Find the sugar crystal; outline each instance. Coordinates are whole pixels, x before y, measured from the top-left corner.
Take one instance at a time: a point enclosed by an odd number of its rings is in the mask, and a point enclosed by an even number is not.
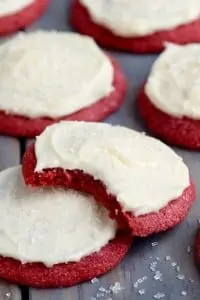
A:
[[[156,299],[161,299],[165,297],[165,294],[164,293],[160,293],[160,292],[154,295],[155,300]]]
[[[186,296],[187,294],[187,292],[186,291],[182,291],[181,294],[182,296]]]
[[[140,289],[138,292],[139,295],[144,295],[145,293],[145,289]]]

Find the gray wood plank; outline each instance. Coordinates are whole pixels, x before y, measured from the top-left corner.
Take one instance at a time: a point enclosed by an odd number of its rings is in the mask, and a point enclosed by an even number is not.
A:
[[[70,1],[66,0],[51,0],[51,3],[45,15],[29,27],[26,31],[32,31],[41,28],[45,30],[57,30],[59,31],[68,29],[67,28],[67,8],[70,3]]]
[[[20,145],[18,140],[17,139],[1,136],[0,137],[0,170],[2,170],[11,166],[18,165],[20,162]]]
[[[12,285],[11,285],[3,281],[0,281],[0,300],[21,300],[21,295],[20,290],[16,287],[18,286]]]
[[[77,287],[71,287],[73,288],[64,289],[46,290],[41,290],[31,289],[30,292],[30,300],[41,300],[39,299],[46,300],[77,300],[82,298],[79,298],[79,292]]]
[[[13,138],[3,137],[1,135],[0,140],[0,170],[2,170],[15,165],[19,164],[20,160],[20,151],[19,144],[18,140],[17,140]],[[20,291],[18,287],[14,285],[12,285],[3,281],[0,281],[0,300],[19,300],[21,299],[21,295]]]

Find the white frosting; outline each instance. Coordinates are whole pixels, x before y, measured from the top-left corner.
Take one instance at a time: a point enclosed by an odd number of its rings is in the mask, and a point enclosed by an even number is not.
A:
[[[181,46],[170,44],[168,44],[166,49],[155,62],[150,73],[149,77],[145,86],[145,92],[152,104],[160,110],[170,115],[177,117],[181,117],[185,116],[194,119],[200,119],[200,92],[199,88],[200,82],[200,45],[196,44],[192,44],[185,46]]]
[[[70,114],[97,102],[103,97],[107,96],[112,91],[113,73],[113,68],[109,60],[92,39],[88,37],[77,34],[56,32],[39,31],[31,33],[21,33],[8,42],[0,46],[0,109],[12,113],[26,116],[32,118],[45,116],[55,118]]]
[[[85,256],[98,251],[112,239],[116,233],[116,223],[109,218],[105,208],[99,206],[92,197],[87,196],[74,191],[59,189],[43,189],[29,188],[25,186],[21,173],[21,167],[15,167],[6,170],[0,173],[0,255],[17,259],[23,262],[42,262],[48,266],[64,262],[78,261]]]
[[[12,14],[17,12],[23,9],[33,3],[36,0],[0,0],[0,17]]]
[[[80,169],[105,183],[109,193],[114,194],[124,210],[133,212],[136,215],[157,211],[167,205],[168,202],[180,196],[185,188],[189,185],[189,177],[188,170],[180,157],[176,155],[174,151],[160,141],[127,128],[103,123],[69,122],[61,122],[57,124],[49,127],[37,138],[35,147],[37,162],[35,171],[41,171],[45,168],[58,167],[69,169]]]
[[[87,9],[93,21],[98,24],[102,25],[111,30],[114,34],[125,37],[143,36],[158,31],[171,29],[199,18],[200,14],[200,0],[123,0],[100,0],[96,1],[92,0],[79,0]]]

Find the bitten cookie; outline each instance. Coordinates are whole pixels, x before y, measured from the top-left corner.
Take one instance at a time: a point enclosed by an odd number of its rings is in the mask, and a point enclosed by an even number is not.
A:
[[[130,234],[118,232],[115,221],[111,220],[105,208],[95,202],[93,197],[74,191],[59,189],[48,188],[44,189],[40,188],[29,188],[25,186],[23,178],[21,174],[21,168],[20,166],[8,169],[0,173],[0,216],[1,220],[0,225],[0,278],[19,284],[42,288],[53,287],[68,287],[101,275],[108,271],[120,262],[130,247],[132,240]]]
[[[200,107],[199,78],[200,66],[198,62],[200,59],[200,45],[194,44],[183,46],[169,44],[166,49],[154,63],[146,83],[141,89],[138,98],[138,104],[140,113],[146,124],[153,134],[170,144],[179,146],[190,149],[200,149]]]
[[[0,2],[0,35],[2,36],[14,33],[20,30],[24,29],[33,22],[35,21],[44,13],[48,6],[49,2],[49,0],[5,0]]]
[[[104,46],[126,51],[143,53],[150,52],[159,52],[163,50],[165,41],[181,44],[186,44],[194,42],[200,42],[200,33],[199,29],[200,25],[200,2],[195,0],[187,1],[178,0],[170,1],[164,1],[154,0],[153,2],[148,0],[109,0],[111,1],[103,0],[96,1],[90,0],[75,0],[72,5],[70,19],[73,26],[76,30],[83,34],[89,35],[95,38],[98,43]]]
[[[112,58],[103,53],[93,40],[89,37],[84,37],[78,34],[68,33],[38,31],[40,32],[24,33],[18,35],[0,47],[0,59],[2,55],[0,67],[1,78],[0,85],[0,133],[7,135],[16,136],[33,137],[41,133],[45,127],[61,120],[75,120],[98,121],[105,118],[119,108],[123,101],[126,89],[126,80],[117,62]]]
[[[121,227],[130,228],[134,236],[145,236],[169,229],[183,220],[187,214],[190,207],[195,198],[195,191],[189,177],[188,169],[179,156],[171,149],[158,140],[124,127],[101,123],[71,122],[62,122],[47,128],[36,140],[35,144],[30,147],[25,154],[23,161],[23,172],[26,184],[33,186],[61,186],[90,194],[110,211],[110,217],[116,219]]]

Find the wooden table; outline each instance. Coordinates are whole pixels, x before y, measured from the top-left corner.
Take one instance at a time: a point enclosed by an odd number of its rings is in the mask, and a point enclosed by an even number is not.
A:
[[[96,282],[90,282],[74,287],[68,289],[46,290],[37,290],[14,286],[1,281],[0,285],[0,300],[99,300],[140,300],[162,299],[167,300],[200,300],[200,280],[199,275],[193,261],[192,247],[197,226],[197,218],[200,213],[200,204],[197,200],[185,222],[171,231],[145,239],[139,239],[135,241],[131,250],[127,256],[117,268],[101,278]],[[121,124],[137,130],[144,131],[143,125],[139,119],[136,111],[135,102],[138,88],[146,78],[150,67],[156,56],[148,56],[132,55],[117,53],[112,53],[120,62],[128,78],[129,86],[126,102],[119,112],[110,117],[107,121],[116,124]],[[67,30],[66,20],[67,12],[67,7],[71,1],[63,0],[53,0],[45,16],[27,30],[34,30],[39,28],[50,29]],[[0,169],[2,170],[10,166],[19,164],[21,158],[26,146],[29,141],[16,139],[7,137],[0,137]],[[198,153],[175,149],[184,159],[190,168],[191,174],[197,187],[197,199],[200,191],[200,154]],[[110,287],[116,283],[121,287],[120,291],[115,290],[115,293],[110,293]]]

